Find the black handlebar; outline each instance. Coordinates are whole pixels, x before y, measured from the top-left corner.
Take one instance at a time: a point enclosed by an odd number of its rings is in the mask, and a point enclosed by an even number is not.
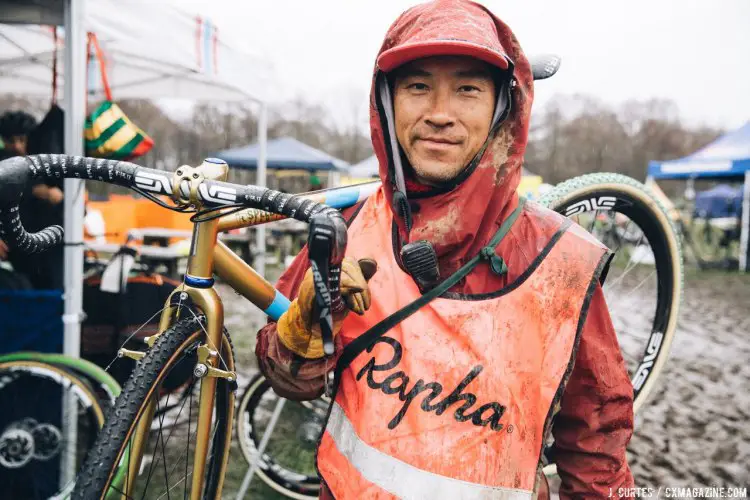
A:
[[[176,199],[172,173],[147,168],[125,161],[52,154],[21,157],[15,157],[0,161],[0,237],[12,248],[27,253],[41,252],[63,242],[63,229],[59,226],[52,226],[35,233],[29,233],[23,228],[18,207],[22,194],[32,181],[65,178],[101,181],[156,195],[166,195]],[[311,223],[310,242],[311,265],[317,270],[316,297],[320,296],[319,310],[321,323],[330,326],[323,329],[326,354],[333,353],[331,312],[344,307],[339,291],[340,266],[346,247],[346,224],[340,212],[332,207],[302,197],[252,185],[240,185],[219,181],[203,180],[198,186],[197,193],[202,204],[207,207],[238,206],[258,209]]]
[[[0,162],[0,211],[4,217],[3,223],[17,217],[17,208],[24,190],[34,180],[69,178],[100,181],[154,194],[173,197],[172,173],[143,167],[129,162],[96,158],[50,154],[8,158]],[[338,210],[312,200],[262,187],[251,185],[244,186],[227,182],[203,180],[198,189],[198,196],[204,205],[211,208],[232,205],[259,209],[308,222],[317,214],[323,214],[339,225],[345,226],[343,218]],[[21,226],[17,236],[13,237],[9,228],[14,225],[3,224],[5,233],[12,236],[8,243],[13,246],[27,235],[35,239],[40,239],[26,233]],[[53,236],[56,241],[60,241],[59,237]]]
[[[24,157],[13,157],[0,162],[0,236],[10,247],[26,253],[39,253],[61,243],[63,239],[63,228],[59,226],[52,226],[35,233],[28,233],[22,226],[18,205],[23,194],[32,181],[65,178],[76,178],[96,180],[129,187],[134,171],[140,167],[132,163],[100,159],[62,155],[35,155]]]

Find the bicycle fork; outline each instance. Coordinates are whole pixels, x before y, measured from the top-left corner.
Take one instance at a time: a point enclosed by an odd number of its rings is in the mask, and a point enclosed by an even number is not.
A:
[[[193,372],[194,377],[200,379],[200,391],[198,417],[196,423],[196,435],[191,483],[191,500],[201,500],[205,480],[204,473],[212,437],[211,433],[216,395],[217,378],[223,378],[230,382],[235,382],[234,362],[229,343],[222,335],[223,315],[223,306],[217,293],[213,288],[200,289],[182,285],[172,293],[181,303],[195,305],[206,317],[206,327],[204,333],[206,341],[197,348],[198,359]],[[139,474],[143,456],[157,405],[159,395],[154,394],[135,430],[132,446],[124,498],[133,498],[133,487]],[[156,338],[174,322],[180,306],[171,299],[171,304],[165,308],[160,319],[159,334],[147,339],[149,347],[153,346]],[[216,499],[221,498],[224,473],[228,460],[231,432],[227,432],[223,456],[213,457],[213,460],[221,460],[219,480],[216,490]],[[233,400],[228,403],[227,421],[221,424],[231,430],[233,423],[234,405]],[[225,366],[221,366],[221,361],[226,362]]]

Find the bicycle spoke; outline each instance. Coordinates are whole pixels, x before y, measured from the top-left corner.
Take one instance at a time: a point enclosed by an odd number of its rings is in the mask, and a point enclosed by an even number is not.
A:
[[[127,494],[126,491],[124,491],[111,484],[110,489],[121,494],[127,498],[125,499],[131,500],[135,500],[135,498]]]
[[[633,221],[631,220],[633,219],[629,219],[628,223],[625,228],[623,232],[623,236],[622,238],[618,238],[620,244],[619,244],[617,248],[614,252],[616,253],[619,252],[619,251],[622,246],[622,242],[624,242],[628,233],[628,230]]]
[[[194,388],[195,381],[189,386],[190,398],[190,405],[188,405],[188,439],[186,439],[186,447],[185,454],[179,457],[176,463],[172,468],[172,469],[167,476],[167,480],[174,472],[179,465],[182,459],[189,456],[189,447],[190,441],[189,437],[190,435],[192,408],[192,395]],[[186,402],[188,401],[188,398],[183,398],[183,402],[175,421],[178,421]],[[171,437],[176,426],[176,423],[170,431],[170,433],[167,439],[167,445]],[[187,472],[187,461],[186,459],[186,474]]]
[[[646,281],[650,278],[656,274],[656,271],[654,270],[632,290],[625,296],[625,298],[629,298],[634,293],[641,288]]]
[[[184,458],[185,460],[185,477],[188,477],[192,475],[192,471],[188,470],[190,452],[189,449],[189,443],[191,442],[190,423],[188,426],[188,436],[186,440],[186,448],[185,453],[178,458],[168,475],[169,478],[181,463]],[[163,498],[164,495],[168,493],[180,484],[184,480],[179,480],[176,484],[168,488],[170,489],[158,498]],[[215,438],[216,433],[218,430],[218,423],[214,428],[210,442]],[[185,480],[184,487],[184,499],[187,499],[187,490],[188,482]],[[169,481],[167,481],[167,485],[169,485]],[[191,397],[191,403],[192,401],[192,395]],[[213,458],[213,455],[209,456]]]
[[[621,275],[613,282],[609,284],[610,291],[615,290],[615,286],[623,281],[624,277],[637,265],[637,263],[632,256],[628,262],[625,269]],[[636,248],[639,247],[645,235],[641,235],[638,244],[635,244]]]
[[[128,455],[125,483],[125,491],[130,491],[129,486],[129,482],[131,466],[131,462],[133,453],[132,454],[134,439],[135,438],[131,437],[128,447],[131,451]]]
[[[192,411],[188,411],[188,429],[190,429],[191,425],[191,423]],[[189,408],[192,409],[193,405],[192,406],[193,398],[193,393],[191,390],[189,397],[190,401]],[[184,500],[187,500],[187,481],[185,482],[184,493]],[[188,475],[188,462],[186,459],[185,464],[185,477],[189,476]]]
[[[600,211],[601,210],[596,210],[596,211],[592,219],[591,226],[589,230],[589,233],[593,233],[594,227],[598,218]]]
[[[187,488],[187,479],[192,475],[192,471],[188,474],[176,484],[170,488],[169,489],[168,491],[172,490],[178,486],[184,481]],[[157,500],[161,500],[168,492],[166,492],[156,499]]]
[[[167,473],[167,469],[166,448],[166,444],[164,441],[163,433],[162,436],[162,453],[164,473],[165,475],[165,480],[167,484],[168,487],[169,484],[169,476]],[[169,490],[167,490],[167,494],[168,500],[169,500]],[[169,398],[169,395],[166,397]],[[163,423],[163,419],[162,417],[162,421]],[[168,400],[167,403],[168,405]]]
[[[149,467],[149,471],[141,500],[144,500],[149,485],[152,477],[155,466],[158,465],[157,446],[158,448],[159,441],[162,435],[162,425],[160,425],[158,434],[156,439],[154,448],[154,452],[152,456],[157,457],[157,459],[152,461]],[[158,413],[159,409],[159,402],[157,398],[156,403],[157,407],[156,410]],[[163,415],[161,415],[160,418],[163,424]]]
[[[190,424],[192,409],[192,394],[194,390],[196,380],[193,380],[187,389],[190,396],[182,398],[182,403],[172,426],[165,441],[163,435],[163,424],[166,417],[166,411],[160,415],[160,433],[162,436],[162,456],[164,460],[165,476],[165,481],[168,486],[169,479],[180,464],[183,458],[189,457],[190,431]],[[188,437],[186,440],[186,453],[178,457],[176,463],[172,466],[171,470],[167,472],[166,457],[165,452],[173,434],[177,428],[179,419],[189,400],[190,404],[188,406],[188,417],[189,421],[188,428]],[[165,406],[167,408],[170,395],[168,394]],[[186,469],[187,467],[187,459],[186,461]]]

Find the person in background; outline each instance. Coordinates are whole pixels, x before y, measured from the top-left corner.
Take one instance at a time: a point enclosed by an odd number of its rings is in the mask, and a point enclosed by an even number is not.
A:
[[[57,181],[46,181],[35,184],[23,195],[20,206],[21,220],[27,231],[35,232],[51,225],[63,225],[63,189],[62,179]],[[13,266],[14,270],[26,276],[36,289],[63,289],[63,247],[59,246],[47,252],[37,255],[25,255],[19,252],[10,252],[4,241],[0,240],[0,260],[8,260]],[[0,133],[5,147],[0,152],[0,160],[15,156],[29,155],[28,147],[30,135],[37,125],[37,120],[25,111],[9,111],[0,116]]]

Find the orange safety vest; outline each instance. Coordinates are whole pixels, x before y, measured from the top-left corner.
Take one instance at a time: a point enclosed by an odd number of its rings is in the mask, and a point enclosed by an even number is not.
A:
[[[559,231],[539,257],[515,282],[496,292],[462,299],[437,297],[378,338],[340,373],[337,389],[317,455],[318,471],[335,498],[531,499],[543,449],[556,406],[573,365],[577,343],[591,295],[610,252],[581,228],[563,220]],[[341,332],[345,346],[388,316],[422,296],[412,278],[401,270],[393,256],[391,227],[392,215],[381,189],[366,202],[349,229],[348,256],[376,258],[380,268],[369,284],[373,299],[371,307],[364,316],[348,315]],[[549,211],[549,217],[562,217]]]

